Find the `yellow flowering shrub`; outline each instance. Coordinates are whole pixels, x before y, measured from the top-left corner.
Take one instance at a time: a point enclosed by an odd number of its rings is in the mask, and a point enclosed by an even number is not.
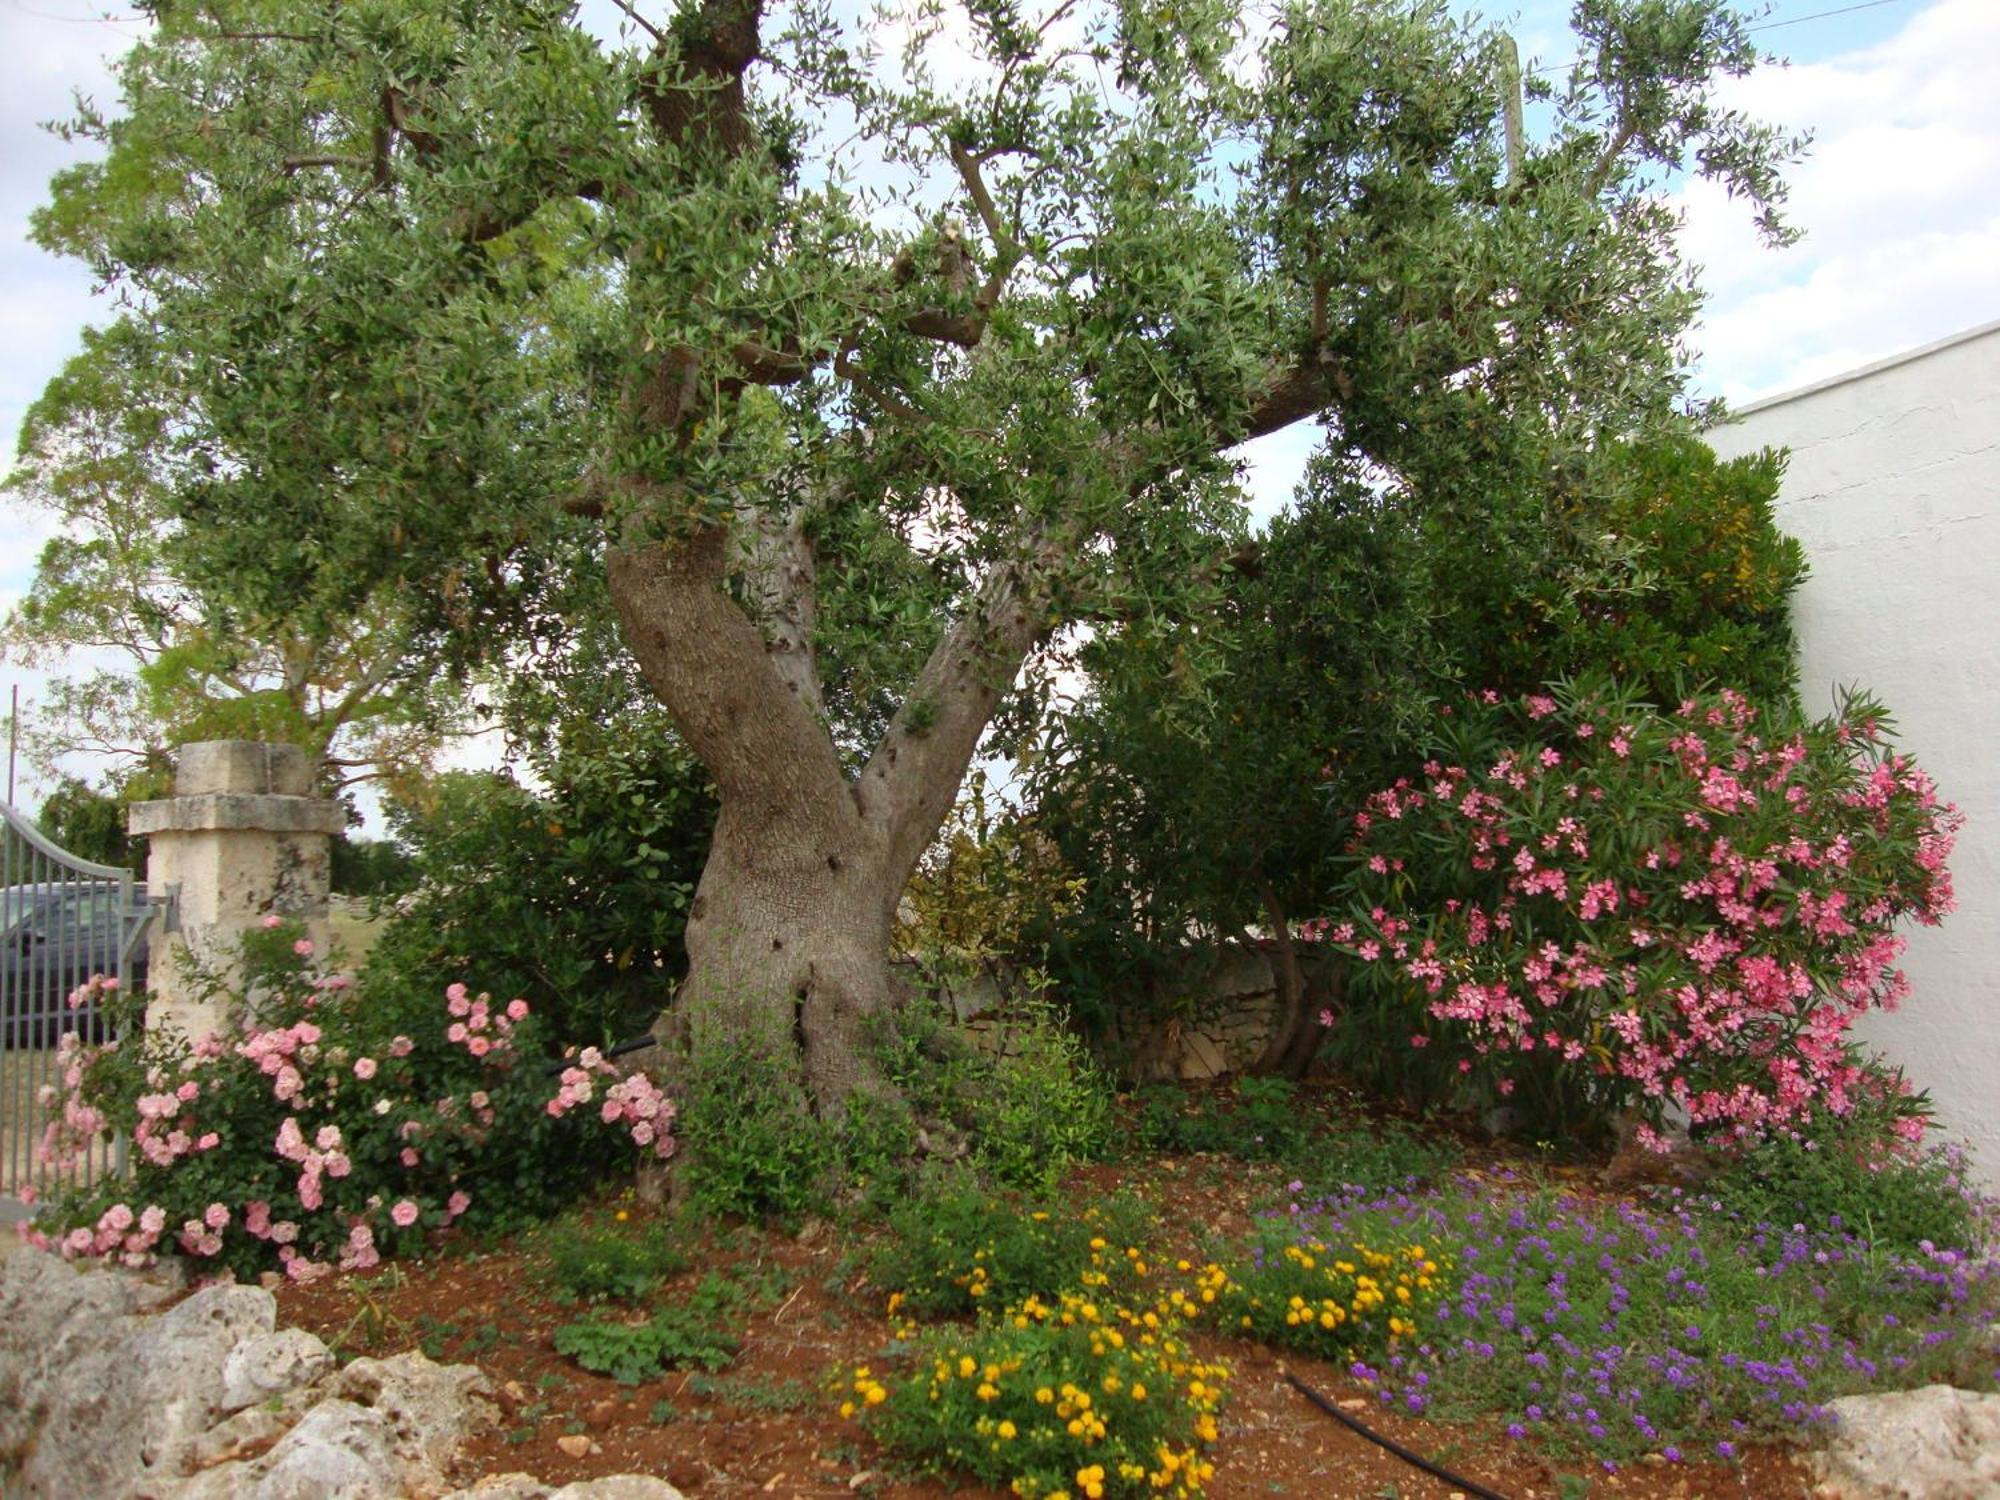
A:
[[[841,1414],[864,1421],[886,1447],[939,1472],[968,1473],[1029,1500],[1150,1495],[1199,1495],[1214,1469],[1205,1452],[1217,1437],[1215,1418],[1229,1374],[1226,1365],[1201,1360],[1186,1344],[1179,1320],[1154,1305],[1137,1310],[1081,1288],[1046,1299],[1032,1294],[972,1328],[951,1327],[913,1335],[914,1368],[889,1378],[863,1366],[853,1372]],[[1097,1252],[1106,1265],[1121,1257],[1101,1240]]]
[[[1210,1265],[1196,1273],[1196,1300],[1185,1304],[1225,1329],[1264,1342],[1325,1358],[1347,1360],[1379,1356],[1417,1340],[1423,1324],[1446,1290],[1446,1261],[1420,1243],[1381,1248],[1363,1241],[1331,1243],[1316,1239],[1292,1240],[1281,1227],[1255,1240],[1250,1254],[1226,1268]]]

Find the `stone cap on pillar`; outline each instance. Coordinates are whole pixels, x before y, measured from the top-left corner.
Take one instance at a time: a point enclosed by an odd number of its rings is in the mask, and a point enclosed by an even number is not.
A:
[[[132,804],[128,811],[128,832],[138,836],[174,831],[250,829],[270,832],[338,834],[347,826],[346,810],[336,802],[312,795],[312,769],[300,747],[240,740],[188,743],[179,752],[173,797]]]

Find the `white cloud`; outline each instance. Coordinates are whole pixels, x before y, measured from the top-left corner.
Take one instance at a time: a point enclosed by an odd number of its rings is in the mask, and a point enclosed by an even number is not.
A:
[[[1744,210],[1709,183],[1694,183],[1681,194],[1687,254],[1702,266],[1711,301],[1694,340],[1705,385],[1734,400],[1793,387],[2000,317],[2000,90],[1993,87],[1993,60],[2000,57],[2000,7],[1991,0],[1937,0],[1881,44],[1807,65],[1763,70],[1730,88],[1729,102],[1759,117],[1815,134],[1810,157],[1791,172],[1790,218],[1807,236],[1798,246],[1775,254],[1758,245]]]

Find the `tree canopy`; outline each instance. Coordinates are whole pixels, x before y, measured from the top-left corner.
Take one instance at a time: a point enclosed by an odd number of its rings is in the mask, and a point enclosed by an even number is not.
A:
[[[186,523],[233,471],[259,467],[269,456],[266,445],[233,441],[207,424],[201,396],[139,321],[127,320],[85,335],[84,347],[29,411],[8,489],[18,502],[46,511],[62,527],[42,550],[28,593],[0,626],[0,650],[31,664],[65,665],[80,652],[82,671],[53,679],[27,728],[30,756],[47,768],[78,751],[111,758],[111,781],[159,783],[171,747],[199,739],[250,738],[295,744],[308,753],[330,788],[377,776],[400,777],[428,766],[443,736],[465,721],[463,693],[412,651],[427,605],[414,606],[407,588],[356,586],[341,569],[318,566],[310,553],[288,560],[289,591],[275,599],[257,588],[211,527]]]
[[[1681,170],[1717,177],[1778,236],[1779,164],[1796,143],[1715,105],[1713,82],[1756,61],[1740,20],[1718,0],[1579,0],[1574,63],[1533,89],[1543,127],[1509,159],[1497,35],[1430,0],[1288,0],[1245,17],[1235,5],[924,0],[865,25],[820,1],[706,0],[658,13],[622,0],[619,35],[595,33],[564,3],[221,1],[150,6],[157,29],[122,65],[123,115],[78,122],[109,154],[62,176],[36,230],[117,287],[194,385],[215,431],[243,439],[173,511],[251,604],[281,616],[307,569],[354,600],[410,592],[430,603],[426,661],[502,646],[558,560],[595,560],[634,660],[720,793],[715,840],[686,931],[691,967],[666,1042],[747,1044],[796,1061],[822,1111],[879,1084],[862,1046],[867,1020],[890,1003],[884,960],[896,898],[1003,701],[1031,702],[1074,624],[1144,628],[1213,601],[1241,515],[1240,445],[1298,422],[1323,423],[1328,450],[1391,474],[1441,443],[1474,450],[1525,424],[1558,447],[1646,429],[1683,396],[1679,339],[1697,303],[1659,186]]]

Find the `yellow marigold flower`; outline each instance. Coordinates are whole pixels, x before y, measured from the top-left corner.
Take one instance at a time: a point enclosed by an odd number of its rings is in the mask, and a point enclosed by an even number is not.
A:
[[[969,1355],[965,1355],[960,1358],[958,1366],[958,1372],[961,1377],[970,1378],[978,1368],[977,1362]]]
[[[866,1392],[864,1398],[867,1404],[871,1406],[878,1405],[886,1400],[888,1393],[885,1387],[878,1385],[873,1385]]]
[[[1048,1386],[1042,1386],[1035,1391],[1034,1398],[1038,1404],[1050,1404],[1054,1399],[1054,1393]]]
[[[839,1408],[839,1415],[845,1420],[853,1417],[857,1409],[852,1401],[843,1401]]]
[[[1003,1420],[997,1425],[996,1432],[1000,1438],[1010,1440],[1017,1435],[1016,1425],[1010,1420]]]
[[[997,1387],[989,1383],[982,1382],[976,1389],[975,1394],[980,1401],[990,1401],[998,1396],[999,1392]]]
[[[1134,1401],[1143,1402],[1147,1396],[1146,1387],[1141,1383],[1135,1382],[1130,1389],[1130,1396]]]

